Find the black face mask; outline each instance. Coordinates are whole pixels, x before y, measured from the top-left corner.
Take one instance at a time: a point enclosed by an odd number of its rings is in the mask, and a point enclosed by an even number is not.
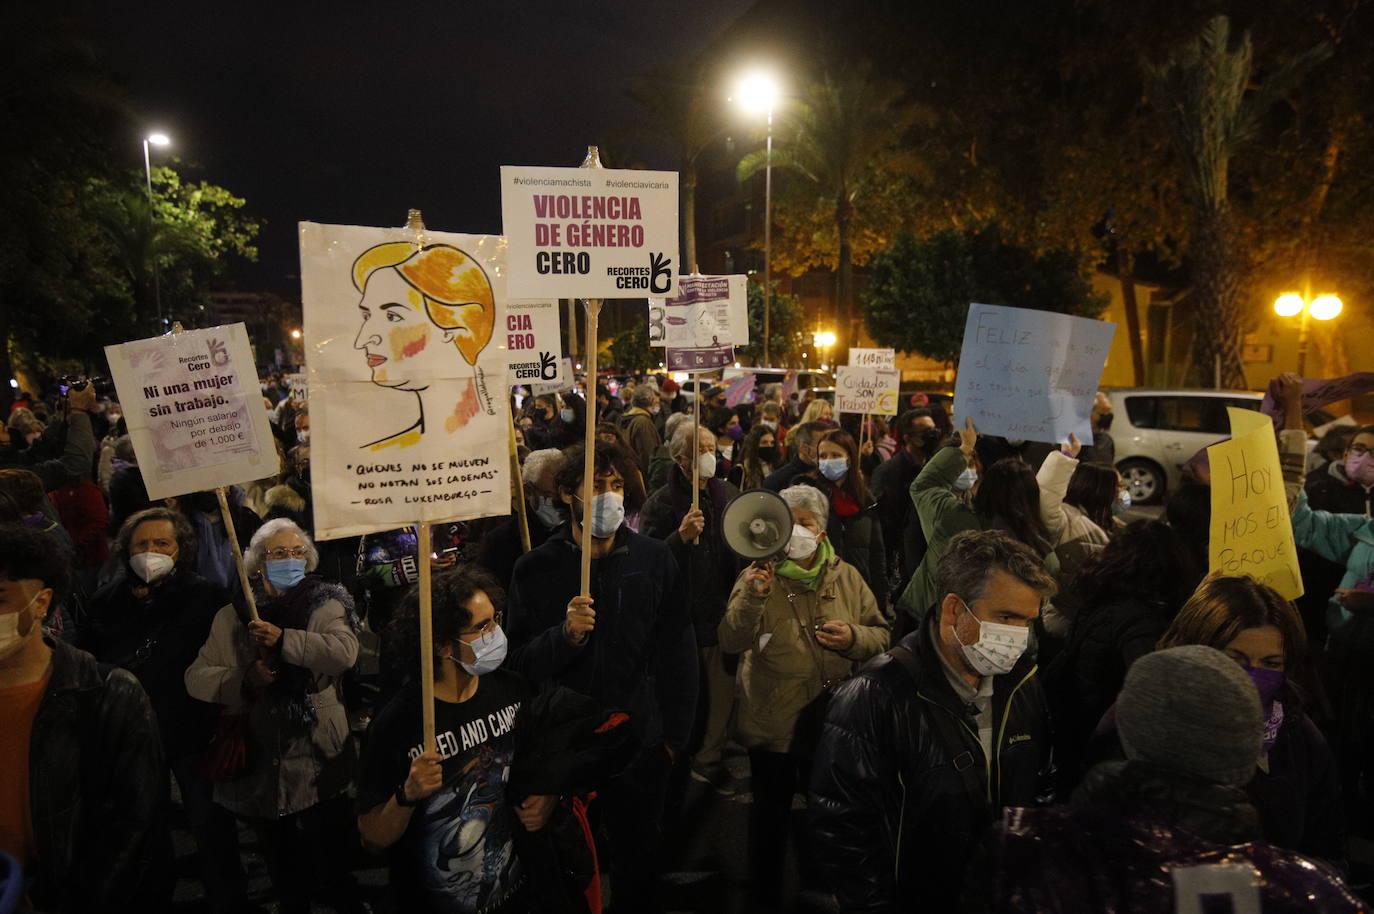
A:
[[[774,445],[773,447],[761,447],[757,449],[758,457],[761,461],[772,464],[775,460],[777,455],[777,449]]]
[[[1111,427],[1114,416],[1113,413],[1106,413],[1099,416],[1097,428],[1103,431],[1108,431]]]

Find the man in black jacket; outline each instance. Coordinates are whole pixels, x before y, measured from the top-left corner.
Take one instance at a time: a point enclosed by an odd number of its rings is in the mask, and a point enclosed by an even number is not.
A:
[[[508,602],[511,654],[507,664],[536,683],[551,681],[628,712],[639,736],[640,752],[625,772],[598,792],[611,855],[610,869],[617,912],[652,912],[658,866],[659,826],[671,764],[688,742],[695,711],[698,673],[695,643],[675,561],[668,545],[624,527],[625,481],[634,470],[632,457],[619,445],[596,442],[592,493],[583,491],[584,455],[580,445],[568,449],[556,482],[571,523],[516,563]],[[590,597],[580,596],[581,548],[589,541],[592,559]],[[583,498],[593,498],[593,522],[589,537],[583,533]]]
[[[889,571],[897,567],[899,583],[894,595],[899,595],[919,565],[927,546],[910,494],[910,486],[927,461],[939,447],[939,433],[928,408],[916,408],[903,413],[896,422],[896,429],[904,447],[878,466],[871,477],[870,490],[877,503],[877,510],[887,551],[887,564]]]
[[[170,840],[164,813],[167,782],[156,721],[145,693],[131,673],[99,665],[91,656],[62,642],[50,642],[43,637],[42,620],[67,581],[65,562],[42,534],[13,525],[0,526],[0,691],[7,695],[0,711],[0,847],[24,865],[27,896],[37,910],[59,912],[134,912],[164,910],[171,904]]]
[[[1032,653],[1026,652],[1030,625],[1055,587],[1038,556],[1021,543],[998,531],[977,531],[954,536],[937,569],[942,598],[937,611],[891,651],[873,660],[838,690],[830,706],[815,763],[810,805],[817,860],[825,867],[842,912],[958,911],[964,870],[981,837],[1004,805],[1034,806],[1048,777],[1050,750],[1049,720]]]

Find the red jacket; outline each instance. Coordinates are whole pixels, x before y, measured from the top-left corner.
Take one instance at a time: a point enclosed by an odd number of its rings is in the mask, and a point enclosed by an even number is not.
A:
[[[80,564],[87,567],[100,567],[109,556],[109,546],[105,534],[109,519],[108,510],[103,494],[97,485],[89,479],[84,479],[79,482],[51,491],[49,496],[58,511],[62,525],[72,537]]]

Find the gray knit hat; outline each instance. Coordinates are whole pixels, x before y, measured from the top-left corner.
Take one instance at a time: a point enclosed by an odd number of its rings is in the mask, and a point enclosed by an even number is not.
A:
[[[1251,779],[1261,747],[1263,720],[1258,693],[1250,677],[1236,662],[1213,648],[1200,645],[1185,645],[1149,654],[1135,661],[1128,671],[1115,708],[1119,735],[1128,759],[1146,762],[1223,784],[1239,786]]]

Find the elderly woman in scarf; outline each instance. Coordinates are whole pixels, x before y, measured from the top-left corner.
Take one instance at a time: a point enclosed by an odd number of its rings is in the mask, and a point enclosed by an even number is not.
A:
[[[737,737],[749,751],[754,798],[749,826],[751,884],[761,905],[777,902],[771,895],[781,885],[792,796],[808,782],[807,766],[814,750],[828,694],[860,663],[888,648],[891,629],[858,569],[839,558],[826,532],[829,509],[827,497],[811,485],[796,485],[779,493],[790,509],[793,526],[784,562],[751,564],[737,579],[718,631],[720,648],[729,653],[746,652],[741,665]]]
[[[244,563],[254,582],[260,620],[253,621],[241,606],[227,606],[216,615],[209,638],[184,677],[191,696],[223,705],[229,713],[242,715],[247,760],[241,771],[219,771],[214,800],[254,826],[284,911],[309,911],[312,892],[341,911],[362,910],[348,865],[353,844],[351,806],[345,793],[353,776],[354,759],[340,693],[342,676],[352,667],[358,655],[357,622],[352,599],[344,589],[313,574],[319,555],[311,539],[290,519],[266,522],[253,536]]]

